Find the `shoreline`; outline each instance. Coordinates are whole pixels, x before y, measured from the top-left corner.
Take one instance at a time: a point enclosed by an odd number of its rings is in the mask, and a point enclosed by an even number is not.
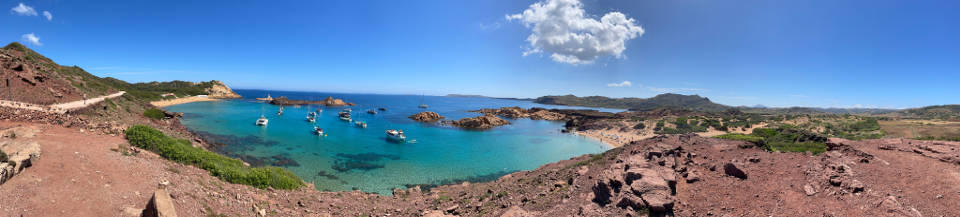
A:
[[[194,102],[212,101],[216,101],[220,100],[218,99],[208,97],[190,96],[192,97],[187,97],[167,100],[153,101],[150,102],[151,105],[158,107],[164,107],[174,105],[189,103]]]

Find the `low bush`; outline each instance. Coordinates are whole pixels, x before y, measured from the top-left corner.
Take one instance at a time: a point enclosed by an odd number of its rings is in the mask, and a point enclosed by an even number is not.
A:
[[[729,133],[727,134],[726,134],[715,136],[715,138],[744,141],[753,143],[758,144],[762,143],[764,139],[763,137],[753,135],[739,134],[733,133]]]
[[[143,115],[149,118],[155,119],[158,120],[162,119],[164,117],[164,113],[162,110],[154,108],[151,108],[144,111]]]
[[[142,125],[135,125],[126,130],[125,134],[127,139],[131,144],[140,148],[154,152],[169,160],[198,167],[208,171],[214,176],[231,183],[248,185],[263,189],[269,187],[277,189],[295,189],[304,185],[301,179],[292,173],[282,168],[276,167],[262,167],[252,168],[246,165],[240,160],[223,156],[216,153],[192,146],[188,140],[172,138],[153,128]]]

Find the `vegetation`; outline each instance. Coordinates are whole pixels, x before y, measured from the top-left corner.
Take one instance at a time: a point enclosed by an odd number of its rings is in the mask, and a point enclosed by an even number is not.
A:
[[[144,111],[143,115],[149,118],[159,120],[163,118],[164,117],[164,113],[162,110],[154,108],[151,108]]]
[[[302,180],[292,173],[282,168],[276,167],[263,167],[251,168],[238,159],[230,158],[199,148],[193,147],[188,140],[172,138],[153,128],[143,125],[135,125],[126,130],[126,138],[131,144],[140,148],[154,152],[169,160],[198,167],[208,171],[214,176],[231,183],[248,185],[263,189],[269,187],[277,189],[295,189],[303,186]]]
[[[742,134],[727,134],[716,136],[715,138],[738,140],[750,142],[769,151],[800,152],[810,152],[816,154],[822,153],[826,151],[826,143],[827,138],[810,132],[799,130],[794,127],[788,126],[784,126],[777,128],[755,128],[752,133],[748,135]]]
[[[668,93],[666,94],[661,94],[651,98],[611,98],[599,96],[578,97],[573,95],[555,96],[545,96],[535,99],[534,102],[543,104],[566,105],[594,107],[617,108],[628,109],[638,111],[647,111],[662,108],[672,108],[687,109],[695,111],[711,111],[718,112],[726,110],[731,107],[714,103],[707,98],[696,95],[685,95]]]
[[[207,94],[206,88],[212,87],[214,81],[204,82],[193,82],[174,80],[176,81],[162,82],[132,83],[128,83],[124,81],[109,77],[102,79],[113,86],[126,91],[131,95],[135,96],[140,99],[148,101],[154,101],[163,99],[162,94],[168,93],[172,93],[178,96],[199,95]]]
[[[655,133],[660,134],[681,134],[699,132],[707,132],[707,127],[699,125],[699,121],[696,119],[690,119],[683,117],[679,117],[672,123],[676,126],[673,128],[665,127],[661,127],[660,131],[655,131]]]
[[[960,136],[954,137],[940,137],[928,136],[924,136],[922,137],[917,137],[914,139],[921,140],[931,140],[950,141],[960,141]]]

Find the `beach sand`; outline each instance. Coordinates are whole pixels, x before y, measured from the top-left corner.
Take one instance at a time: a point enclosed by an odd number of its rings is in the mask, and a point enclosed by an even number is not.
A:
[[[623,146],[631,142],[649,138],[659,135],[654,133],[652,127],[646,127],[645,129],[641,130],[632,129],[624,131],[619,128],[587,130],[574,132],[575,134],[595,139],[611,146],[614,148]],[[704,137],[711,137],[731,133],[736,133],[747,134],[751,133],[753,129],[767,126],[767,123],[760,123],[744,130],[738,128],[729,130],[729,132],[716,130],[710,127],[707,132],[695,133],[698,135]],[[634,124],[634,122],[621,121],[621,125],[628,126]],[[656,121],[645,121],[646,126],[651,126],[655,125]]]
[[[153,101],[149,103],[152,105],[158,107],[164,107],[174,105],[194,102],[209,101],[215,101],[219,100],[217,99],[206,97],[190,96],[192,97],[187,97],[167,100]]]

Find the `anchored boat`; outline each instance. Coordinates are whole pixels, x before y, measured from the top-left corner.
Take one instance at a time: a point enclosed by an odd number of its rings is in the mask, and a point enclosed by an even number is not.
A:
[[[262,115],[261,116],[259,119],[258,118],[255,124],[259,126],[266,126],[269,120]]]
[[[388,130],[386,130],[387,139],[389,140],[401,142],[405,141],[406,138],[402,130],[398,130],[390,129]]]
[[[356,121],[355,124],[356,126],[361,128],[365,128],[367,127],[367,123],[366,123],[362,121]]]

